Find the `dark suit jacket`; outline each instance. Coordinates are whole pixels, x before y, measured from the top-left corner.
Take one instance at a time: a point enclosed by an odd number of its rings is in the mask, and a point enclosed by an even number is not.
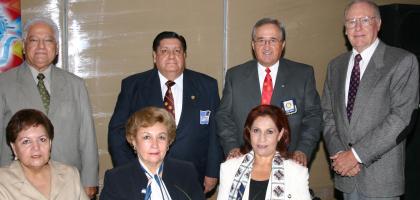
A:
[[[324,140],[330,155],[353,148],[363,163],[361,172],[354,177],[335,176],[335,186],[343,192],[350,193],[356,187],[363,195],[371,197],[391,197],[401,195],[404,191],[404,160],[405,154],[404,150],[405,142],[396,144],[396,138],[409,123],[412,111],[417,107],[419,98],[419,85],[418,62],[414,55],[404,50],[388,46],[380,42],[370,60],[361,80],[355,101],[351,121],[347,120],[345,100],[345,83],[347,70],[351,52],[345,53],[332,60],[329,64],[323,92],[322,102],[324,123]]]
[[[146,190],[148,181],[147,177],[141,169],[140,163],[136,158],[125,165],[106,171],[104,181],[104,186],[100,196],[100,200],[127,200],[138,199],[143,200],[146,194],[141,192]],[[172,199],[177,200],[182,200],[187,199],[198,200],[205,199],[204,194],[200,186],[201,185],[198,181],[196,170],[191,163],[175,159],[167,158],[164,163],[162,178]]]
[[[322,116],[319,96],[316,89],[313,67],[306,65],[281,58],[279,62],[279,67],[272,97],[271,104],[283,108],[283,101],[293,100],[296,102],[297,112],[288,116],[291,132],[291,142],[288,149],[290,151],[300,150],[310,157],[320,138]],[[261,100],[261,92],[258,77],[258,68],[256,59],[232,68],[227,71],[222,100],[216,115],[216,119],[218,128],[218,133],[221,139],[221,143],[226,154],[233,148],[240,147],[243,143],[243,129],[247,115],[251,109],[260,104]]]
[[[215,110],[219,104],[219,98],[217,84],[216,80],[206,75],[186,69],[183,71],[183,103],[181,115],[176,132],[176,138],[174,142],[171,146],[167,156],[192,162],[198,171],[200,182],[205,176],[218,177],[219,169],[221,161],[221,149],[217,138],[214,117]],[[158,70],[155,68],[148,71],[130,76],[122,81],[121,93],[119,94],[114,113],[109,124],[108,142],[109,148],[114,166],[119,166],[137,158],[132,149],[128,144],[125,137],[125,124],[130,115],[142,108],[149,106],[163,107],[163,100],[158,73]],[[207,110],[211,111],[209,124],[200,124],[200,111],[205,111]]]

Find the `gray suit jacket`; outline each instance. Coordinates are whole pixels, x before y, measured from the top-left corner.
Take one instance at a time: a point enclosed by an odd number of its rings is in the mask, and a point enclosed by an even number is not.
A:
[[[387,197],[401,195],[404,191],[404,142],[397,145],[396,141],[397,135],[409,124],[411,112],[417,107],[419,95],[419,85],[418,64],[414,55],[403,50],[388,46],[380,41],[362,77],[357,94],[350,124],[346,116],[345,93],[345,86],[346,74],[351,52],[340,55],[329,63],[322,99],[324,125],[324,139],[330,155],[353,148],[357,153],[363,163],[362,171],[356,177],[344,177],[336,175],[335,180],[336,187],[340,190],[349,193],[356,187],[360,193],[370,197]]]
[[[35,199],[40,200],[47,200],[26,178],[19,161],[15,161],[6,167],[0,168],[0,189],[0,199],[5,200],[31,200]],[[51,171],[51,184],[50,199],[59,200],[89,200],[80,182],[80,177],[76,168],[69,166],[50,160],[49,164]]]
[[[281,58],[279,63],[279,67],[272,97],[271,104],[278,106],[282,108],[284,101],[295,100],[297,112],[288,116],[291,132],[291,142],[288,149],[290,151],[300,150],[310,157],[319,140],[321,128],[322,114],[319,95],[316,90],[313,67]],[[261,100],[261,93],[258,76],[257,60],[253,60],[229,69],[226,74],[226,80],[220,105],[216,115],[216,119],[218,130],[222,145],[226,154],[233,148],[240,147],[243,143],[243,130],[246,118],[251,109],[260,104]]]
[[[83,186],[98,186],[98,153],[96,139],[88,94],[86,88],[82,79],[68,72],[54,66],[51,67],[51,84],[50,104],[48,116],[54,126],[55,133],[53,141],[52,152],[52,159],[78,168],[81,175]],[[10,70],[0,75],[0,166],[8,165],[12,160],[12,155],[10,147],[6,144],[5,129],[12,115],[18,111],[25,108],[33,108],[45,112],[37,87],[29,68],[25,63],[20,66]]]

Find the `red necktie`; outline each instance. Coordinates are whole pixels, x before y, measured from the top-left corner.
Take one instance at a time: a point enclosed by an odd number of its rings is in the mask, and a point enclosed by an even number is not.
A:
[[[270,71],[269,67],[266,67],[265,72],[266,70],[266,75],[264,80],[263,87],[261,102],[262,105],[268,105],[270,104],[273,91],[272,79],[270,75]]]
[[[175,119],[175,113],[174,100],[173,95],[171,89],[172,86],[175,85],[175,82],[169,80],[164,84],[167,86],[167,90],[165,94],[164,101],[164,105],[166,110],[174,116]]]
[[[351,75],[348,93],[348,97],[347,106],[346,108],[348,120],[350,121],[352,114],[354,104],[356,96],[360,82],[360,69],[359,64],[362,59],[361,55],[359,54],[358,53],[355,57],[354,61],[354,65],[352,70]]]

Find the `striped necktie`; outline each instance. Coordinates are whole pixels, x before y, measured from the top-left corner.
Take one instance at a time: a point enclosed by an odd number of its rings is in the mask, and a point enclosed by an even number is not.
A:
[[[49,112],[50,96],[47,89],[46,88],[44,82],[45,75],[41,73],[40,72],[37,76],[38,82],[37,87],[41,97],[42,103],[47,113]]]
[[[169,80],[165,83],[167,87],[167,90],[165,94],[164,101],[164,106],[167,111],[172,114],[173,117],[175,117],[175,108],[173,94],[171,88],[174,84],[175,86],[175,82]]]

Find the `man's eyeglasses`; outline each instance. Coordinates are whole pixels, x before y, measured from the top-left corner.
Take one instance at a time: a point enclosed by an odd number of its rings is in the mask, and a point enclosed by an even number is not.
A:
[[[263,46],[267,44],[271,46],[274,46],[280,43],[281,41],[276,38],[264,39],[261,38],[259,39],[254,40],[254,43],[258,46]]]
[[[351,29],[356,27],[357,23],[361,24],[364,27],[366,27],[372,24],[376,17],[374,16],[365,16],[365,17],[349,19],[345,20],[345,27]]]
[[[184,54],[184,51],[182,49],[174,48],[176,49],[163,48],[161,49],[159,49],[157,50],[158,54],[166,56],[171,54],[171,53],[176,56],[180,56]]]

